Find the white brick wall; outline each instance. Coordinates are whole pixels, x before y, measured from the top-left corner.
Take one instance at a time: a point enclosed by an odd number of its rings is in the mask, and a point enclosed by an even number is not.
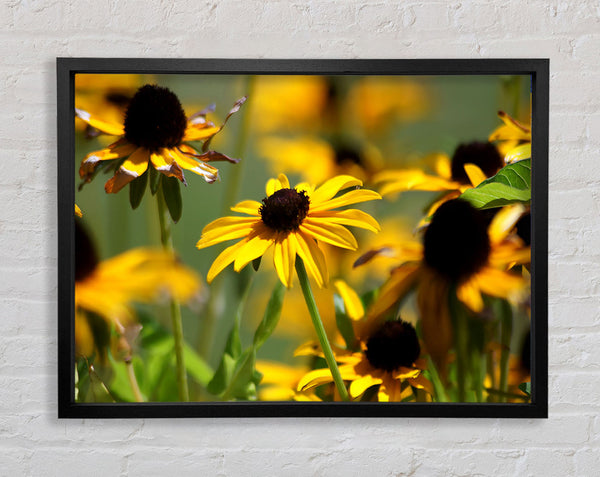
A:
[[[0,6],[0,264],[0,474],[8,476],[207,475],[534,475],[600,475],[600,467],[600,237],[600,61],[600,4],[596,1],[507,0],[446,1],[336,0],[280,0],[94,1],[4,0]],[[84,421],[56,420],[56,215],[55,60],[56,56],[335,58],[551,57],[550,126],[550,341],[550,416],[549,420],[271,419]]]

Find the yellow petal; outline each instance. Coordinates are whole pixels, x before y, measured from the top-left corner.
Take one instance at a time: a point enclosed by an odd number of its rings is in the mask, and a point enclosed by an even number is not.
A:
[[[80,208],[79,208],[76,203],[74,206],[74,212],[77,217],[81,218],[82,216],[82,212]]]
[[[346,314],[353,320],[360,320],[364,315],[364,308],[360,299],[356,292],[350,287],[349,287],[345,281],[339,279],[334,282],[334,286],[341,297],[344,303]]]
[[[313,238],[300,232],[297,232],[290,234],[289,238],[294,239],[297,241],[296,247],[297,253],[303,261],[309,273],[315,280],[320,289],[328,283],[329,278],[324,255]]]
[[[293,238],[286,237],[285,239],[275,241],[274,254],[274,266],[281,281],[286,287],[291,288],[292,284],[296,254],[296,247],[297,241]]]
[[[81,178],[88,178],[94,171],[99,162],[99,161],[119,159],[120,158],[126,157],[133,153],[138,147],[129,143],[122,139],[111,145],[107,148],[97,151],[92,152],[85,156],[80,167],[79,174]]]
[[[349,392],[352,398],[356,398],[360,396],[369,388],[373,386],[381,384],[384,381],[380,378],[376,378],[370,375],[367,375],[352,381],[349,387]]]
[[[424,390],[432,396],[434,391],[432,384],[422,373],[417,376],[413,378],[408,379],[409,384],[413,387]]]
[[[531,145],[529,142],[528,144],[524,144],[516,147],[516,148],[510,150],[505,156],[504,160],[506,164],[510,164],[518,161],[527,159],[531,158]]]
[[[137,148],[123,163],[116,172],[114,176],[105,183],[105,191],[108,193],[117,193],[126,185],[143,174],[148,169],[149,151],[144,148]]]
[[[326,219],[320,219],[306,218],[299,228],[305,234],[307,234],[320,241],[343,248],[352,250],[356,250],[358,247],[356,240],[352,234],[343,226],[331,223],[328,223]]]
[[[321,218],[326,219],[327,222],[358,227],[369,230],[376,233],[381,230],[379,223],[370,215],[357,209],[349,209],[345,210],[326,211],[310,213],[309,217],[312,219],[317,219]]]
[[[250,234],[257,223],[256,217],[222,217],[210,223],[203,229],[201,239],[197,242],[196,247],[200,249],[228,240],[245,236]]]
[[[452,175],[451,170],[451,160],[449,156],[445,154],[438,154],[436,158],[435,165],[435,170],[438,175],[439,176],[445,179],[450,180]]]
[[[288,189],[290,188],[289,180],[285,174],[279,174],[278,179],[281,185],[281,188]]]
[[[496,269],[489,267],[485,267],[474,277],[480,290],[487,295],[509,299],[515,298],[522,293],[526,292],[528,281],[520,275]]]
[[[175,162],[169,153],[167,149],[163,149],[160,151],[155,153],[151,153],[150,160],[154,168],[159,172],[163,174],[168,177],[175,177],[181,181],[184,182],[183,170],[182,169],[177,162]]]
[[[124,134],[124,128],[123,124],[115,123],[106,121],[101,119],[95,115],[93,115],[86,111],[81,109],[75,109],[76,116],[84,121],[94,128],[99,130],[104,133],[109,135],[120,136]]]
[[[526,211],[525,205],[520,204],[515,204],[504,207],[498,212],[494,216],[488,228],[488,234],[492,243],[495,244],[499,243],[506,238],[506,237],[515,226],[521,217]]]
[[[234,270],[238,272],[249,263],[253,260],[263,255],[269,247],[273,245],[275,241],[275,235],[263,226],[262,230],[258,231],[257,228],[250,237],[245,246],[240,249],[237,254],[234,265]]]
[[[457,297],[474,312],[478,313],[482,311],[484,307],[483,299],[480,292],[478,287],[476,281],[470,280],[458,286],[457,293]]]
[[[298,391],[305,391],[311,389],[320,385],[333,382],[333,378],[329,369],[327,368],[321,368],[312,371],[303,376],[298,383],[297,388]]]
[[[256,216],[260,215],[259,210],[262,205],[261,203],[256,201],[251,200],[247,200],[238,203],[230,209],[235,212],[243,213]]]
[[[347,175],[340,175],[326,181],[325,183],[315,190],[311,196],[311,204],[317,204],[331,199],[341,190],[351,187],[362,186],[362,181],[354,177]]]
[[[209,138],[213,136],[220,131],[220,127],[212,126],[208,123],[203,123],[195,124],[188,122],[186,130],[184,134],[183,141],[202,141]]]
[[[463,166],[466,173],[473,187],[477,187],[480,183],[487,179],[486,175],[484,173],[481,168],[476,165],[471,163],[468,163]]]
[[[273,193],[282,188],[281,182],[277,179],[276,178],[272,178],[267,181],[266,188],[266,193],[267,197],[271,196]]]
[[[210,284],[217,275],[225,268],[236,259],[237,254],[242,247],[249,241],[245,239],[227,248],[222,252],[218,256],[213,263],[210,268],[207,275],[207,282]]]
[[[370,190],[363,189],[359,190],[354,190],[344,194],[341,196],[331,200],[319,204],[314,207],[311,206],[309,214],[310,213],[328,210],[344,206],[367,201],[381,199],[381,196],[376,192]]]

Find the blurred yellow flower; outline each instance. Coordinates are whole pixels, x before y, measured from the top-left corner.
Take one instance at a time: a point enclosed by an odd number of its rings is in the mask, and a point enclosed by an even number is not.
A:
[[[206,150],[211,140],[223,127],[231,115],[239,110],[246,98],[239,99],[230,111],[222,125],[218,127],[206,119],[207,110],[201,111],[187,118],[177,96],[168,89],[153,85],[145,85],[136,91],[127,108],[124,120],[119,122],[112,121],[103,117],[103,112],[93,113],[77,108],[75,115],[102,133],[122,137],[106,148],[89,154],[84,158],[79,171],[80,177],[87,182],[91,181],[99,164],[104,161],[111,161],[117,169],[114,176],[105,183],[106,193],[116,193],[129,183],[143,175],[151,164],[154,169],[168,177],[175,177],[185,184],[183,169],[188,170],[204,177],[205,181],[211,183],[218,179],[218,170],[206,162],[225,160],[231,162],[238,162],[216,151]],[[186,142],[204,140],[203,153],[199,152]]]
[[[244,201],[231,208],[235,212],[246,213],[249,217],[232,216],[220,218],[205,226],[196,247],[200,249],[229,240],[243,239],[237,243],[225,249],[212,264],[207,277],[209,283],[226,267],[234,261],[234,270],[239,271],[252,261],[264,255],[269,249],[273,248],[273,262],[279,278],[288,288],[292,286],[296,255],[302,259],[309,273],[321,288],[328,283],[329,277],[325,257],[317,242],[322,242],[346,249],[356,250],[358,245],[353,235],[343,226],[348,225],[376,232],[380,229],[377,221],[367,214],[357,209],[333,210],[339,207],[382,198],[376,192],[364,189],[356,189],[335,197],[342,190],[363,185],[361,181],[351,176],[338,176],[329,180],[316,189],[304,182],[292,189],[285,174],[280,174],[277,179],[271,178],[266,185],[266,197],[262,203],[250,200]]]
[[[75,298],[76,320],[75,324],[76,346],[78,354],[89,356],[93,350],[92,333],[85,312],[90,312],[103,318],[108,323],[114,323],[120,331],[135,320],[135,314],[130,305],[132,302],[149,303],[158,301],[162,298],[171,297],[186,303],[200,292],[200,280],[196,273],[183,265],[170,253],[166,251],[143,248],[132,249],[99,263],[90,238],[80,224],[76,221],[76,247]]]
[[[421,320],[423,336],[427,350],[442,368],[452,343],[452,327],[448,303],[448,297],[452,286],[456,287],[457,298],[474,312],[481,312],[484,307],[482,294],[509,299],[521,294],[526,290],[528,283],[522,276],[508,270],[515,265],[530,262],[530,248],[523,245],[520,239],[509,234],[524,211],[523,205],[505,207],[495,216],[487,228],[482,214],[465,201],[457,199],[444,203],[435,213],[425,232],[422,245],[414,240],[397,243],[394,252],[402,264],[391,272],[390,277],[382,288],[377,300],[368,311],[367,329],[361,332],[368,334],[396,310],[401,299],[409,293],[413,287],[417,287],[417,303]],[[366,256],[361,263],[365,263],[377,256],[377,251]]]
[[[299,381],[310,369],[306,366],[298,366],[294,367],[282,363],[262,360],[258,360],[256,364],[256,368],[263,376],[258,389],[258,397],[260,401],[321,401],[313,392],[297,392],[297,386]]]
[[[359,148],[344,144],[340,144],[336,147],[328,142],[313,136],[304,136],[292,139],[272,136],[259,139],[258,146],[259,153],[269,161],[272,170],[281,171],[285,173],[296,174],[309,183],[321,183],[337,175],[350,175],[365,181],[369,179],[373,173],[381,168],[382,160],[380,152],[374,146],[366,146]]]
[[[500,126],[491,133],[488,139],[491,142],[498,141],[498,148],[507,164],[521,160],[531,158],[531,126],[523,124],[502,111],[497,114],[504,124]]]
[[[433,392],[432,385],[422,372],[426,364],[420,357],[420,346],[414,327],[409,323],[399,320],[385,322],[369,335],[359,335],[359,350],[354,352],[337,348],[334,352],[342,379],[349,382],[349,394],[353,400],[375,400],[383,402],[417,401],[417,390],[424,390],[425,394],[422,400],[429,400]],[[309,372],[299,381],[297,391],[306,392],[334,381],[329,368],[320,368]],[[323,356],[316,344],[310,343],[299,348],[296,352],[295,356]],[[373,394],[364,394],[370,389],[374,389]]]

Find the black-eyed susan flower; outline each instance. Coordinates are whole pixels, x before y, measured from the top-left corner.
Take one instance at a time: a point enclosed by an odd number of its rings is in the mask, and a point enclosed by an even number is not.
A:
[[[374,172],[381,169],[382,161],[381,155],[377,148],[369,145],[361,147],[345,142],[334,144],[313,136],[304,136],[292,139],[288,138],[270,136],[262,139],[258,142],[259,153],[269,161],[272,169],[286,173],[297,174],[304,180],[312,184],[319,184],[338,175],[350,175],[364,181],[370,179]]]
[[[497,142],[500,152],[504,158],[505,163],[509,164],[521,160],[531,158],[531,127],[516,120],[503,111],[499,111],[498,115],[504,124],[495,129],[490,135],[488,139],[491,142]]]
[[[160,301],[161,298],[172,297],[184,302],[190,301],[200,291],[200,279],[194,272],[183,265],[170,252],[144,248],[135,248],[103,261],[98,260],[92,241],[81,225],[76,221],[75,300],[75,337],[77,353],[86,356],[91,355],[94,345],[92,329],[86,315],[91,313],[102,318],[106,323],[116,325],[117,330],[122,330],[135,320],[135,313],[131,307],[131,303],[150,303]]]
[[[325,257],[317,242],[322,242],[354,251],[358,246],[355,238],[345,225],[357,227],[376,232],[380,229],[377,221],[367,214],[357,209],[333,210],[339,207],[381,198],[376,192],[364,189],[355,189],[336,197],[341,190],[362,186],[362,181],[350,176],[338,176],[329,180],[316,189],[304,182],[291,189],[287,176],[281,174],[277,179],[271,178],[266,185],[266,197],[262,203],[250,200],[241,202],[231,208],[235,212],[246,213],[247,217],[233,216],[218,219],[205,226],[196,247],[200,249],[229,240],[243,239],[225,250],[216,258],[206,277],[209,283],[229,264],[234,263],[234,269],[238,272],[250,262],[264,255],[269,249],[273,249],[273,262],[279,278],[284,285],[291,288],[296,257],[300,257],[320,288],[326,285],[329,278]]]
[[[246,98],[237,101],[221,126],[216,126],[206,118],[208,109],[187,117],[177,96],[168,89],[154,85],[146,85],[139,88],[129,103],[123,122],[116,122],[104,119],[101,113],[93,113],[80,109],[76,109],[76,115],[92,127],[105,134],[121,138],[106,148],[89,154],[84,158],[79,171],[81,178],[86,182],[91,181],[97,168],[102,161],[112,161],[116,169],[114,176],[105,183],[106,193],[116,193],[129,183],[143,175],[150,165],[159,172],[168,177],[175,177],[185,184],[184,170],[188,170],[203,177],[205,181],[211,183],[218,179],[218,170],[207,162],[224,160],[232,162],[238,162],[216,151],[206,150],[211,140],[223,127],[230,116],[238,110]],[[204,141],[202,153],[198,151],[187,142]]]
[[[419,358],[421,349],[415,329],[410,323],[399,320],[382,322],[370,335],[359,336],[359,351],[353,351],[338,349],[334,350],[336,361],[340,364],[339,370],[343,380],[349,383],[349,394],[353,400],[374,400],[385,402],[414,401],[417,397],[417,390],[424,390],[426,396],[431,396],[433,392],[431,382],[424,376],[425,362]],[[298,392],[307,392],[319,386],[334,383],[331,371],[327,368],[321,368],[308,372],[298,383]],[[322,356],[317,345],[309,344],[303,346],[296,351],[297,356],[307,355]]]
[[[530,248],[525,246],[516,236],[510,234],[524,209],[521,205],[509,206],[496,213],[488,227],[482,213],[463,200],[456,199],[445,202],[438,208],[425,231],[422,245],[415,240],[397,244],[394,252],[402,264],[393,269],[377,300],[368,312],[367,329],[362,333],[368,333],[397,309],[398,304],[415,286],[417,290],[417,304],[420,314],[424,341],[428,351],[438,363],[443,363],[452,343],[452,327],[448,299],[451,287],[455,287],[458,299],[474,312],[481,312],[484,307],[483,295],[508,299],[515,298],[527,290],[527,281],[521,276],[509,270],[515,265],[530,262]],[[359,263],[366,263],[378,254],[373,252]]]

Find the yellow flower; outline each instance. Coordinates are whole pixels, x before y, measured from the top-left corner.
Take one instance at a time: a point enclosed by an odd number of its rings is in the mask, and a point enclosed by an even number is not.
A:
[[[258,360],[256,364],[256,368],[263,376],[258,389],[258,396],[260,401],[321,401],[313,392],[298,392],[296,388],[300,380],[310,369],[306,366],[300,366],[294,367],[284,364],[270,361]]]
[[[504,124],[500,126],[491,133],[489,137],[490,142],[499,141],[498,147],[507,164],[521,160],[531,158],[531,127],[520,122],[510,116],[501,110],[498,115]]]
[[[289,288],[292,284],[296,255],[302,259],[308,271],[320,288],[328,283],[328,272],[324,255],[317,242],[328,243],[345,249],[356,250],[358,246],[355,238],[344,225],[349,225],[377,232],[379,228],[377,221],[367,214],[357,209],[332,210],[343,206],[381,198],[376,192],[363,189],[353,190],[336,197],[340,190],[363,185],[361,181],[351,176],[338,176],[329,180],[316,190],[305,182],[291,189],[288,179],[283,173],[278,178],[269,180],[266,186],[267,197],[260,202],[250,200],[239,203],[230,210],[250,215],[246,217],[235,216],[220,218],[204,227],[201,238],[197,243],[197,248],[201,249],[224,241],[243,238],[239,242],[225,249],[212,264],[207,276],[209,284],[225,267],[234,262],[234,269],[238,272],[250,262],[260,257],[272,247],[274,265],[281,282]]]
[[[218,179],[218,170],[206,162],[225,160],[231,162],[237,161],[215,151],[207,150],[210,141],[224,126],[229,117],[239,109],[246,98],[239,99],[230,111],[222,125],[218,127],[206,119],[207,110],[201,111],[187,118],[177,96],[168,89],[152,85],[145,85],[136,92],[129,104],[123,122],[115,122],[81,109],[76,109],[76,116],[104,134],[122,137],[106,148],[89,154],[84,158],[79,171],[80,177],[87,182],[91,181],[98,165],[103,161],[111,161],[117,169],[113,177],[106,182],[105,189],[107,193],[116,193],[126,185],[146,172],[151,162],[153,168],[168,177],[175,177],[185,184],[183,169],[188,170],[202,176],[207,182],[211,183]],[[191,141],[204,141],[203,153],[199,152],[186,142]]]
[[[379,151],[374,147],[370,146],[359,148],[346,144],[333,145],[328,142],[312,136],[304,136],[293,139],[269,136],[260,140],[258,146],[261,155],[266,158],[275,170],[293,174],[298,174],[306,181],[310,183],[321,183],[337,175],[351,175],[364,181],[370,178],[373,173],[381,167],[382,160]]]
[[[80,354],[90,355],[93,349],[92,332],[85,313],[90,312],[101,317],[108,323],[114,323],[120,331],[135,320],[135,313],[129,304],[133,302],[146,303],[154,302],[166,295],[186,303],[200,291],[200,279],[194,272],[183,265],[169,252],[144,248],[135,248],[99,263],[90,238],[80,224],[76,221],[76,246],[75,301],[76,317],[75,324],[76,346]]]
[[[349,382],[349,394],[353,400],[365,399],[365,393],[371,388],[375,389],[373,395],[366,395],[367,400],[375,399],[382,402],[413,401],[417,399],[417,390],[425,390],[424,400],[433,393],[432,385],[422,373],[426,363],[420,357],[420,346],[414,327],[409,323],[399,320],[382,323],[369,335],[359,335],[359,351],[334,349],[336,360],[340,365],[339,369],[343,380]],[[321,368],[309,372],[299,381],[297,389],[300,392],[307,392],[319,386],[332,383],[333,379],[329,368]],[[296,351],[296,355],[323,356],[317,345],[311,344],[303,346]]]
[[[79,217],[80,219],[82,216],[82,212],[78,205],[76,203],[74,206],[74,212],[75,216]]]
[[[406,121],[414,121],[424,116],[430,108],[429,93],[426,87],[421,83],[407,78],[391,77],[363,77],[351,90],[349,97],[349,104],[355,116],[367,130],[377,131],[386,125],[392,124],[394,118]]]
[[[527,282],[523,277],[508,270],[515,265],[530,262],[530,248],[524,246],[518,238],[509,234],[525,208],[520,205],[505,207],[495,216],[487,228],[482,213],[463,200],[450,200],[438,208],[425,232],[422,245],[414,240],[396,244],[395,254],[402,263],[392,271],[377,300],[368,312],[367,329],[361,332],[368,334],[383,321],[396,309],[400,300],[410,292],[413,287],[417,287],[417,304],[421,319],[423,338],[428,351],[442,367],[452,343],[452,328],[448,300],[451,287],[456,287],[457,296],[472,312],[481,312],[484,307],[482,294],[509,299],[521,294],[527,288]],[[376,257],[378,253],[371,253],[362,263]]]

